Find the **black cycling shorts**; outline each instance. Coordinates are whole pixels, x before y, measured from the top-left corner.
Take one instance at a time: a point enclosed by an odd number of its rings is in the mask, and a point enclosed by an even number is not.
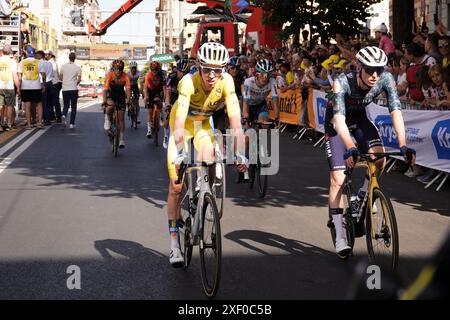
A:
[[[379,146],[383,146],[378,130],[374,123],[369,120],[365,112],[354,115],[348,115],[346,118],[346,122],[350,132],[355,139],[360,152],[365,153],[371,148]],[[327,108],[325,120],[325,130],[326,152],[330,171],[346,170],[346,163],[344,159],[344,156],[346,149],[342,141],[335,130],[331,121],[333,114],[333,108]]]
[[[117,95],[109,93],[107,98],[113,100],[117,110],[122,111],[126,111],[126,96],[124,95]]]
[[[261,114],[267,116],[268,116],[267,104],[265,100],[264,102],[258,105],[249,105],[249,122],[257,121],[258,119]]]
[[[162,92],[154,91],[148,91],[149,102],[148,103],[145,107],[146,109],[150,109],[154,107],[155,102],[155,98],[159,98],[160,102],[162,102]]]

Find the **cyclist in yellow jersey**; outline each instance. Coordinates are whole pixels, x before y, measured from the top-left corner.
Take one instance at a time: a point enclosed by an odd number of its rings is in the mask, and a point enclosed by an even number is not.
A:
[[[183,263],[183,257],[180,249],[178,229],[181,222],[178,210],[182,185],[176,185],[177,172],[182,161],[186,158],[187,142],[193,139],[194,147],[197,152],[197,161],[210,162],[214,160],[214,133],[210,124],[210,119],[216,109],[225,101],[230,124],[233,134],[239,141],[238,145],[242,151],[238,157],[238,169],[243,172],[247,170],[248,161],[245,157],[244,137],[241,124],[241,115],[239,103],[235,90],[233,78],[229,74],[223,73],[223,69],[228,62],[229,56],[227,49],[219,43],[205,43],[200,48],[198,54],[199,71],[193,75],[189,74],[183,77],[179,85],[179,96],[170,113],[168,156],[167,161],[170,181],[168,199],[168,208],[169,230],[171,237],[171,248],[169,262],[175,267],[181,267]]]

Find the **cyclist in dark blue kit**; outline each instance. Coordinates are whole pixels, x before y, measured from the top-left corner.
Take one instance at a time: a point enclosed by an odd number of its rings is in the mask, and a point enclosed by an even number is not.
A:
[[[406,136],[400,101],[398,95],[395,81],[393,75],[385,70],[388,59],[385,53],[377,47],[365,47],[358,52],[356,56],[358,63],[356,70],[338,76],[333,85],[333,104],[327,109],[325,121],[326,150],[330,171],[329,210],[332,224],[336,230],[336,241],[335,246],[337,255],[341,258],[346,258],[351,252],[351,248],[348,244],[343,229],[343,202],[342,193],[346,167],[352,168],[360,152],[385,152],[382,143],[377,127],[367,118],[365,107],[381,94],[386,94],[387,104],[401,151],[411,166],[415,161],[415,151],[406,146]],[[367,176],[363,186],[359,191],[358,198],[363,199],[370,183]],[[380,173],[384,163],[384,158],[377,163]],[[357,207],[361,202],[355,201],[351,207]]]

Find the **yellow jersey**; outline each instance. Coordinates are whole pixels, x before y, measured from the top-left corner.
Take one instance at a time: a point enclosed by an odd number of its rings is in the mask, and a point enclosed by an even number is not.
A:
[[[226,108],[229,118],[239,114],[240,114],[240,107],[238,99],[236,95],[234,81],[231,75],[223,73],[211,92],[208,93],[203,90],[201,75],[197,72],[193,75],[189,74],[183,77],[178,86],[179,97],[174,106],[176,116],[186,117],[187,120],[196,121],[203,121],[209,119],[225,100],[226,103]]]

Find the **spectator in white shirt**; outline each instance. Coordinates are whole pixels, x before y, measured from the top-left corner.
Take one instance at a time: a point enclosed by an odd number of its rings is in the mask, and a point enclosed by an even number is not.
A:
[[[50,62],[44,59],[45,55],[44,51],[40,50],[36,52],[36,58],[41,61],[42,61],[45,74],[46,74],[45,88],[45,92],[43,96],[43,107],[44,125],[50,125],[52,121],[56,120],[52,114],[53,108],[53,77],[54,79],[53,72],[53,67]]]
[[[52,108],[50,111],[50,118],[53,119],[56,117],[56,122],[60,124],[62,120],[62,116],[61,105],[59,99],[60,92],[62,87],[61,81],[59,77],[59,69],[57,64],[55,60],[55,56],[51,50],[44,51],[45,55],[45,59],[52,65],[53,71],[52,88],[53,90],[51,98],[52,103],[51,104]]]
[[[5,44],[0,52],[1,55],[0,60],[0,132],[3,131],[3,120],[5,116],[7,120],[6,129],[8,131],[12,129],[14,124],[15,116],[15,111],[14,107],[15,103],[15,92],[14,87],[16,86],[20,91],[18,78],[17,75],[17,64],[15,60],[10,57],[11,51],[11,47],[9,44]]]
[[[70,62],[62,65],[60,72],[60,77],[62,81],[62,86],[63,102],[64,106],[62,118],[65,125],[66,123],[66,119],[68,112],[69,106],[71,107],[70,128],[75,128],[75,123],[77,110],[78,90],[78,85],[81,81],[81,68],[75,64],[76,55],[73,51],[69,55]]]

